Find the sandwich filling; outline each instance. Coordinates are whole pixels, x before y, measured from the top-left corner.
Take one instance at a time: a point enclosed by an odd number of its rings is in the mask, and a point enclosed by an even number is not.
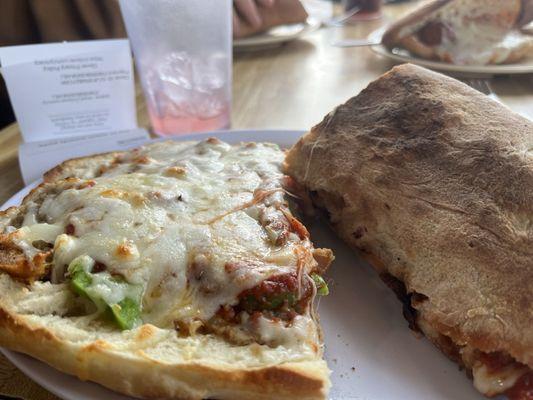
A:
[[[516,361],[510,355],[500,352],[485,353],[468,345],[459,345],[425,318],[424,313],[420,309],[421,303],[427,300],[427,296],[417,293],[407,293],[404,283],[388,273],[382,273],[380,276],[387,286],[393,290],[404,307],[403,312],[404,316],[409,323],[409,327],[416,332],[420,332],[439,348],[444,354],[467,370],[472,379],[477,390],[486,396],[492,397],[504,394],[511,400],[530,400],[533,395],[533,372],[528,366]]]
[[[417,326],[424,334],[430,340],[449,357],[467,369],[473,380],[475,388],[485,396],[492,397],[504,394],[511,400],[529,400],[533,394],[533,372],[528,366],[518,362],[508,355],[500,352],[490,353],[482,352],[468,345],[462,346],[457,345],[447,336],[441,333],[423,318],[423,313],[417,317]]]
[[[163,328],[173,328],[182,336],[201,334],[218,334],[234,344],[260,343],[275,346],[307,341],[315,345],[319,343],[317,327],[313,318],[312,301],[316,294],[326,294],[327,286],[321,277],[332,258],[330,250],[313,249],[307,230],[291,213],[285,196],[287,179],[280,171],[283,154],[276,145],[250,143],[232,146],[214,139],[198,143],[159,142],[117,157],[84,176],[44,184],[39,190],[46,194],[31,197],[1,235],[1,245],[14,251],[16,264],[0,264],[0,268],[13,276],[30,282],[37,280],[65,285],[77,298],[78,313],[97,316],[98,323],[105,321],[119,329],[128,329],[147,323]]]

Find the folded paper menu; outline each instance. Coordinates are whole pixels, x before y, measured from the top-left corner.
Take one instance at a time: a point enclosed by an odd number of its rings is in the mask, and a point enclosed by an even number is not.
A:
[[[24,140],[19,152],[21,169],[25,182],[29,183],[50,167],[68,158],[117,149],[124,143],[139,140],[141,135],[145,141],[149,137],[147,131],[137,129],[134,80],[129,40],[121,39],[16,46],[0,48],[0,63],[13,108]]]
[[[14,110],[25,142],[69,136],[84,136],[88,134],[125,129],[137,128],[131,55],[128,40],[95,41],[16,46],[0,48],[0,60],[2,71]]]

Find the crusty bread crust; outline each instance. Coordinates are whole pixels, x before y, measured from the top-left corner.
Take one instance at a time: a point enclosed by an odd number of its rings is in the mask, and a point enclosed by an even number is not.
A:
[[[325,382],[324,378],[328,373],[324,362],[316,361],[288,363],[260,368],[235,368],[230,365],[211,366],[200,363],[164,363],[150,357],[142,350],[128,351],[117,349],[113,344],[103,340],[96,340],[88,344],[81,345],[73,341],[67,341],[60,338],[44,324],[38,326],[29,323],[27,318],[0,307],[0,346],[30,355],[66,373],[74,375],[83,380],[96,382],[108,388],[127,395],[148,399],[168,398],[186,400],[200,400],[205,398],[242,400],[257,399],[261,400],[288,399],[324,399]],[[137,345],[142,346],[142,342],[149,341],[155,328],[150,325],[145,325],[140,328],[135,340]]]
[[[414,306],[432,326],[460,346],[467,345],[485,352],[502,352],[533,368],[533,232],[531,222],[533,214],[533,164],[530,159],[533,140],[533,123],[456,80],[410,65],[404,65],[393,69],[327,116],[291,149],[286,160],[287,172],[309,189],[328,211],[335,229],[346,242],[363,253],[380,273],[389,273],[404,283],[408,292],[421,294]]]
[[[56,286],[48,283],[27,286],[26,279],[15,280],[8,269],[17,267],[15,255],[3,248],[0,240],[0,346],[27,354],[45,362],[57,369],[85,380],[95,382],[115,391],[140,398],[198,400],[206,398],[239,400],[252,399],[266,400],[285,399],[324,400],[329,389],[329,371],[319,348],[313,355],[296,355],[284,350],[272,349],[265,345],[253,344],[236,347],[213,335],[200,335],[199,342],[190,343],[179,337],[174,330],[161,329],[149,324],[124,332],[104,326],[95,326],[89,317],[63,316],[62,302],[69,302],[70,291],[54,292]],[[19,225],[27,207],[42,200],[52,190],[58,190],[97,177],[120,161],[124,153],[115,152],[68,160],[46,173],[43,182],[26,196],[21,206],[0,211],[0,227]],[[210,356],[202,347],[209,346],[215,348],[220,345],[220,352],[230,350],[239,356],[232,362],[225,357]],[[183,352],[185,359],[175,361],[166,351]],[[58,312],[40,311],[41,307],[58,307]],[[199,360],[187,354],[195,352],[204,354]]]
[[[109,168],[113,163],[117,161],[124,152],[109,152],[96,155],[80,157],[67,160],[63,162],[55,167],[44,173],[43,178],[44,182],[49,183],[62,179],[73,177],[88,179],[99,176],[105,168]]]

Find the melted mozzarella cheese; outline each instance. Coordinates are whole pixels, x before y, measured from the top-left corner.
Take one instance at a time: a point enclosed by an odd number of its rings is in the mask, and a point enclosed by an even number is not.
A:
[[[272,275],[293,271],[297,263],[295,246],[310,247],[310,243],[292,235],[287,243],[278,246],[258,219],[262,209],[284,205],[280,167],[284,155],[277,146],[266,144],[232,146],[218,141],[207,141],[198,143],[163,142],[152,144],[128,155],[102,175],[94,178],[94,185],[82,189],[70,188],[45,199],[37,213],[47,221],[43,224],[34,224],[34,218],[27,218],[33,224],[22,227],[19,241],[22,248],[30,252],[32,241],[40,239],[54,244],[54,280],[61,281],[66,267],[74,258],[86,255],[105,265],[110,273],[120,274],[130,283],[143,286],[143,321],[162,327],[172,327],[175,320],[210,319],[222,305],[236,305],[240,292],[255,286]],[[269,190],[269,195],[254,203],[254,196]],[[272,329],[264,328],[265,336],[273,336]]]
[[[496,372],[492,372],[483,364],[480,363],[475,365],[472,369],[474,385],[478,391],[489,397],[495,396],[503,393],[514,386],[518,379],[527,372],[528,372],[529,368],[524,366],[519,366],[515,364],[506,367]]]
[[[36,241],[41,240],[48,243],[53,243],[56,237],[61,234],[63,230],[62,227],[57,225],[44,223],[32,223],[31,225],[25,226],[18,230],[14,238],[15,243],[25,251],[30,259],[39,251],[32,244]]]
[[[298,316],[295,317],[291,325],[287,327],[281,326],[277,323],[261,316],[257,320],[258,330],[262,334],[262,339],[268,342],[293,346],[306,342],[315,343],[319,342],[315,326],[309,318]]]
[[[484,364],[480,360],[476,359],[476,351],[470,345],[457,346],[459,350],[466,367],[472,370],[473,380],[475,388],[484,395],[490,397],[499,395],[512,388],[521,376],[530,370],[527,366],[515,363],[506,366],[496,371],[492,371]],[[425,336],[437,343],[441,340],[442,336],[421,314],[417,319],[417,325],[423,332]]]

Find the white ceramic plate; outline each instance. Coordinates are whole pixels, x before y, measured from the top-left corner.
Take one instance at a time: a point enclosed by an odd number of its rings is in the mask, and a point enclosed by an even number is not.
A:
[[[300,38],[304,35],[316,30],[320,27],[321,23],[319,20],[312,18],[308,18],[306,22],[302,23],[277,26],[263,33],[244,38],[236,39],[233,42],[233,46],[235,50],[240,51],[255,50],[278,46],[284,43]]]
[[[406,399],[459,400],[483,400],[482,396],[474,390],[471,382],[464,373],[459,371],[457,365],[448,360],[425,339],[417,339],[407,326],[407,322],[402,318],[402,306],[395,296],[381,281],[375,272],[352,251],[336,238],[334,234],[323,221],[314,221],[309,226],[316,247],[330,247],[335,253],[336,259],[329,271],[330,295],[320,299],[319,308],[326,344],[326,357],[332,372],[333,387],[330,398],[334,400],[402,400]],[[7,358],[32,379],[58,396],[66,400],[125,400],[130,398],[115,393],[95,384],[82,381],[62,373],[30,357],[2,349]],[[199,139],[214,136],[231,143],[243,141],[267,141],[277,143],[284,148],[290,147],[304,131],[249,131],[229,131],[183,137],[178,139]],[[23,196],[31,189],[31,185],[12,197],[2,208],[19,204]]]
[[[458,74],[472,75],[488,75],[511,74],[522,74],[533,73],[533,57],[524,60],[518,63],[495,65],[458,65],[442,62],[426,60],[412,55],[407,51],[402,49],[396,49],[390,50],[382,44],[370,46],[374,52],[380,55],[399,62],[406,63],[406,62],[416,64],[434,70]],[[380,28],[369,35],[368,39],[372,42],[380,42],[386,28]]]

